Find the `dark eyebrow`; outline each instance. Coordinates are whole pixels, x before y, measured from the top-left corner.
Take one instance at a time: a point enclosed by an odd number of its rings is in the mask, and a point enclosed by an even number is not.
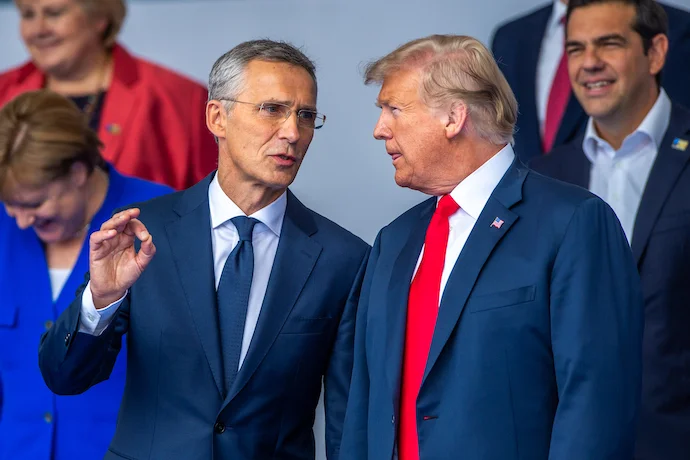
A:
[[[627,40],[622,35],[615,33],[599,36],[591,41],[596,45],[600,45],[606,42],[615,41],[621,43],[627,43]],[[567,40],[565,44],[565,48],[576,46],[584,46],[584,43],[582,41],[574,40]]]
[[[622,35],[615,33],[611,34],[605,35],[604,36],[598,37],[594,40],[594,43],[599,44],[610,41],[616,41],[622,43],[627,43],[627,40]]]

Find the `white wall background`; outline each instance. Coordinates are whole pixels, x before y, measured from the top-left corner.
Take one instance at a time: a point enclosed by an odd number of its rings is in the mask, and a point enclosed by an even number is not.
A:
[[[241,41],[257,38],[285,39],[299,46],[316,62],[320,92],[317,106],[329,117],[325,128],[317,131],[304,164],[292,189],[306,205],[344,226],[372,244],[378,230],[402,212],[424,198],[420,193],[398,188],[393,181],[393,168],[382,143],[375,141],[371,135],[379,112],[374,105],[378,88],[363,86],[360,71],[362,63],[381,56],[408,40],[436,33],[470,34],[488,44],[495,25],[544,2],[538,0],[487,0],[482,2],[467,0],[350,0],[338,2],[323,0],[201,0],[183,1],[162,0],[158,1],[130,1],[128,18],[120,40],[134,53],[171,67],[204,82],[215,59]],[[18,16],[12,3],[0,6],[0,70],[24,61],[27,56],[18,34]],[[319,458],[323,458],[323,421],[319,415],[315,428]],[[690,8],[690,0],[666,0],[669,4]]]

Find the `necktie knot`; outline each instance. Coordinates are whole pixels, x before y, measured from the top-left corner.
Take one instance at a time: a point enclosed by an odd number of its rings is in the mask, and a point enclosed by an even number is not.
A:
[[[566,15],[562,15],[559,20],[559,24],[564,25],[565,25],[566,21]]]
[[[444,195],[439,201],[437,208],[436,213],[445,218],[447,218],[456,212],[460,207],[453,198],[449,195]]]
[[[235,226],[238,232],[240,241],[252,241],[252,235],[254,226],[259,222],[257,219],[244,216],[238,216],[231,219],[232,222]]]

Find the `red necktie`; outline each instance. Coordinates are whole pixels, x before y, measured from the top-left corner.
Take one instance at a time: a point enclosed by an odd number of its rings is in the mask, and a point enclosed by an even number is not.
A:
[[[544,124],[544,132],[542,145],[544,153],[548,153],[553,146],[557,133],[571,93],[571,87],[568,74],[567,56],[564,49],[550,90]],[[565,21],[565,16],[560,21],[562,25]]]
[[[441,281],[449,235],[449,216],[458,210],[459,206],[449,195],[445,195],[440,200],[426,233],[424,250],[421,263],[411,284],[409,292],[402,380],[399,443],[399,460],[419,460],[419,453],[416,404],[426,365],[438,312]]]

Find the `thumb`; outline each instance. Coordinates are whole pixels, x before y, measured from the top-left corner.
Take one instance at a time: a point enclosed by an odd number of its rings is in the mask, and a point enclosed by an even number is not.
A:
[[[152,236],[147,232],[142,232],[137,236],[141,238],[141,245],[139,250],[136,256],[138,264],[142,270],[146,267],[151,260],[155,254],[156,250],[154,246]]]

